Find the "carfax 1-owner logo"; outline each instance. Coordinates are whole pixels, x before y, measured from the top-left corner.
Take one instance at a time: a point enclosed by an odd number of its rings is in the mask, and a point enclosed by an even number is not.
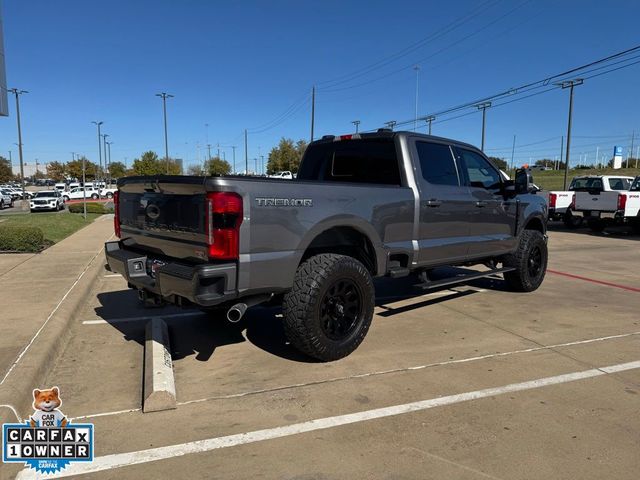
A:
[[[33,391],[33,402],[34,412],[28,420],[23,423],[3,424],[3,463],[23,463],[41,473],[56,473],[73,462],[89,462],[93,460],[93,424],[72,424],[59,409],[62,403],[58,386],[49,389],[41,390],[37,389]]]

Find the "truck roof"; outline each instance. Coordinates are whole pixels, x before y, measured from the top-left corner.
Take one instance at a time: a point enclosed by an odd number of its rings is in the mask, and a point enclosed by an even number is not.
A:
[[[449,143],[480,151],[476,146],[457,140],[449,138],[425,134],[417,132],[407,131],[393,131],[389,129],[380,128],[375,132],[368,132],[337,135],[325,135],[321,138],[310,143],[310,145],[343,140],[360,139],[393,138],[403,136],[413,136],[422,137],[428,140],[432,140]]]

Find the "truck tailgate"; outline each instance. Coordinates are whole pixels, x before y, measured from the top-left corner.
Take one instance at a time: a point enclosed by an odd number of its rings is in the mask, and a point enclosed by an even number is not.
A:
[[[207,248],[205,230],[205,191],[202,177],[159,177],[155,179],[142,179],[128,180],[119,186],[119,196],[118,209],[121,228],[121,238],[126,239],[133,247],[156,255],[196,262],[200,262],[207,258]]]
[[[576,192],[576,211],[598,211],[615,212],[617,209],[619,192],[615,191],[611,191],[607,192],[602,192],[598,193],[592,192]]]

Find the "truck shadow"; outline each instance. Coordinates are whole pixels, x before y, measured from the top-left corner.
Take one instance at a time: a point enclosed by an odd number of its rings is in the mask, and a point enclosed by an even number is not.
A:
[[[159,308],[146,308],[138,301],[136,292],[128,290],[98,293],[99,306],[95,310],[96,314],[121,333],[124,339],[145,345],[145,325],[148,318],[157,317],[165,319],[169,328],[172,358],[176,361],[194,355],[197,361],[208,361],[218,348],[247,341],[266,352],[291,361],[303,363],[317,363],[318,361],[303,354],[289,344],[284,331],[280,307],[259,306],[249,309],[241,321],[233,325],[226,320],[225,312],[205,312],[195,309],[181,309],[171,306]],[[401,279],[378,279],[374,282],[376,289],[376,316],[385,318],[476,293],[473,289],[461,291],[450,290],[451,293],[434,297],[424,297],[426,292],[413,287],[418,277],[412,276]],[[489,278],[473,281],[468,285],[482,289],[501,290],[503,281]],[[406,303],[415,298],[425,298],[421,301]]]

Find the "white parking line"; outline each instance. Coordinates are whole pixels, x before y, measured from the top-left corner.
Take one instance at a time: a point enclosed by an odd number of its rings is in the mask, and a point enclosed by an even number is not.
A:
[[[288,389],[305,387],[336,382],[410,371],[414,371],[429,368],[476,361],[544,350],[588,344],[640,335],[640,331],[628,333],[594,338],[531,348],[464,358],[408,367],[337,377],[311,382],[291,384],[230,394],[178,402],[178,406],[217,400],[223,400],[279,391]],[[72,421],[91,418],[129,413],[140,411],[141,407],[132,409],[92,414],[71,418]]]
[[[122,275],[118,274],[108,274],[104,275],[104,278],[113,278],[118,277],[123,278]]]
[[[626,363],[532,380],[425,400],[347,414],[321,418],[294,424],[196,441],[137,451],[96,457],[92,463],[84,464],[74,464],[57,474],[36,477],[35,471],[31,469],[23,469],[16,478],[20,479],[33,478],[57,478],[91,473],[199,453],[275,439],[320,430],[394,416],[506,394],[534,389],[592,378],[614,373],[640,368],[640,360]]]
[[[131,317],[119,318],[107,320],[99,319],[101,320],[90,320],[82,321],[83,325],[94,325],[111,324],[118,323],[135,322],[140,321],[149,320],[153,318],[159,318],[166,319],[184,317],[201,315],[205,312],[198,311],[194,312],[190,312],[174,314],[164,315],[143,316],[137,317]]]

